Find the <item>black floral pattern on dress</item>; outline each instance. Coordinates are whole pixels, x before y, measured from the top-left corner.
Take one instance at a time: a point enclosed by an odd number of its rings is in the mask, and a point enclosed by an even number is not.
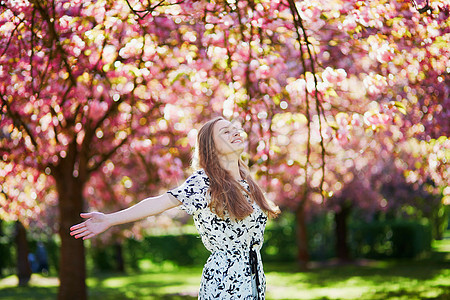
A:
[[[225,299],[233,300],[237,299],[254,300],[257,295],[253,293],[253,285],[255,281],[252,277],[249,261],[250,248],[252,244],[257,254],[259,283],[258,289],[259,299],[264,299],[266,282],[261,259],[260,252],[263,242],[263,236],[267,220],[267,216],[256,203],[252,202],[253,212],[242,220],[235,221],[226,216],[223,220],[212,212],[208,206],[211,199],[209,188],[209,179],[203,170],[199,170],[192,174],[180,187],[167,191],[182,203],[180,207],[193,217],[195,225],[204,245],[212,253],[204,266],[198,299],[202,300]],[[250,190],[246,181],[240,181],[244,188]],[[251,200],[246,194],[247,200]]]

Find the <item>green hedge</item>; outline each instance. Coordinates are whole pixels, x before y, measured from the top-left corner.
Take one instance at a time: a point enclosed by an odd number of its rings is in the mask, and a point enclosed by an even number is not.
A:
[[[350,226],[350,242],[354,257],[360,257],[381,259],[386,258],[413,258],[425,253],[431,249],[432,235],[431,226],[427,223],[422,223],[414,221],[396,220],[391,221],[382,221],[367,223],[355,223]]]
[[[164,261],[170,261],[179,265],[193,265],[204,264],[209,255],[209,253],[202,244],[200,237],[196,234],[184,234],[182,235],[172,235],[150,236],[145,237],[143,241],[138,241],[131,239],[127,240],[124,246],[129,260],[136,262],[141,259],[150,259],[156,263],[160,263]]]
[[[165,235],[147,236],[142,240],[128,239],[123,242],[123,254],[126,268],[139,269],[138,262],[141,260],[148,259],[155,263],[170,262],[177,265],[189,266],[190,265],[203,265],[210,255],[209,251],[204,247],[198,234],[184,234],[180,235]],[[265,233],[265,242],[261,252],[263,260],[269,262],[294,261],[296,250],[293,229],[292,227],[277,227],[275,228],[268,228]],[[93,269],[99,271],[106,271],[115,270],[117,267],[115,256],[116,254],[113,246],[105,247],[91,247],[87,249],[88,261],[88,269]]]
[[[147,236],[141,241],[130,239],[126,240],[123,245],[126,264],[132,268],[137,268],[137,262],[142,259],[150,259],[155,263],[161,263],[165,261],[169,261],[178,265],[203,265],[211,253],[204,247],[198,234],[184,234],[182,235],[173,235]],[[273,262],[280,261],[293,261],[295,258],[296,245],[293,236],[292,228],[287,227],[285,228],[267,229],[265,235],[265,242],[261,252],[264,261],[269,261]],[[112,257],[113,253],[109,251],[109,257]]]
[[[0,277],[1,277],[14,271],[16,263],[15,262],[15,257],[16,253],[15,248],[11,245],[13,245],[10,240],[7,236],[0,236]]]
[[[284,212],[281,217],[272,222],[269,222],[264,235],[265,239],[264,245],[261,251],[262,258],[266,262],[291,262],[296,260],[297,254],[296,227],[294,214],[290,212]],[[333,226],[334,226],[332,213],[324,213],[315,216],[310,219],[307,225],[308,245],[309,254],[311,260],[315,260],[322,261],[334,257],[335,252],[334,245],[335,238]]]
[[[404,221],[376,221],[368,223],[360,222],[350,222],[349,229],[349,246],[352,258],[371,258],[375,259],[396,258],[414,258],[430,250],[432,237],[430,224],[403,220]],[[122,243],[125,268],[138,269],[139,260],[148,259],[156,263],[167,261],[179,265],[203,265],[210,254],[204,247],[198,234],[183,234],[181,235],[169,235],[147,236],[142,240],[127,239]],[[275,222],[270,222],[266,228],[264,245],[261,251],[262,258],[266,262],[286,262],[295,261],[297,250],[294,218],[292,214],[283,214],[284,216]],[[329,213],[312,218],[308,225],[310,260],[324,260],[334,257],[334,247],[335,243],[333,215]],[[87,247],[87,269],[103,271],[116,269],[116,254],[113,246],[105,247]],[[15,246],[10,231],[6,230],[5,234],[0,237],[0,270],[3,270],[3,276],[15,271]],[[50,269],[53,273],[57,273],[59,252],[59,243],[56,237],[44,243],[48,252]],[[30,251],[34,252],[36,241],[30,240]]]

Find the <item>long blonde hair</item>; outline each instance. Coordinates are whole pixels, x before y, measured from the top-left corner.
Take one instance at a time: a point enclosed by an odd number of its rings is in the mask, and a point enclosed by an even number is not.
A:
[[[216,213],[220,218],[224,218],[226,211],[232,219],[238,220],[242,220],[253,212],[253,208],[242,192],[247,193],[270,218],[276,217],[280,212],[277,206],[269,204],[261,189],[253,179],[250,174],[249,169],[241,159],[239,159],[239,171],[242,179],[246,180],[250,188],[250,192],[243,188],[240,183],[233,178],[229,172],[220,165],[213,136],[214,125],[219,121],[225,119],[221,117],[217,117],[204,124],[198,133],[196,154],[198,161],[198,166],[204,170],[210,181],[210,185],[211,201],[209,205],[212,212]]]

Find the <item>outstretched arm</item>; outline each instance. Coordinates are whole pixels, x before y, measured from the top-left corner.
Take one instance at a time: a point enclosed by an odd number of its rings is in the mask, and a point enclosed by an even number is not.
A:
[[[70,234],[76,238],[83,238],[83,240],[91,238],[105,231],[112,226],[135,221],[154,215],[161,213],[164,211],[182,204],[177,199],[168,193],[165,193],[159,196],[147,198],[128,208],[111,214],[104,214],[99,212],[85,213],[80,214],[82,218],[87,218],[87,220],[71,227],[70,230],[71,230]]]

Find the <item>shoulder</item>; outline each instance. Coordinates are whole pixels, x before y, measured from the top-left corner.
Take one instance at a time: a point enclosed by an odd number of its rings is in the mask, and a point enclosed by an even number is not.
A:
[[[209,186],[210,184],[209,177],[208,177],[203,169],[197,169],[187,180],[188,182],[192,184],[195,184],[203,186]]]

